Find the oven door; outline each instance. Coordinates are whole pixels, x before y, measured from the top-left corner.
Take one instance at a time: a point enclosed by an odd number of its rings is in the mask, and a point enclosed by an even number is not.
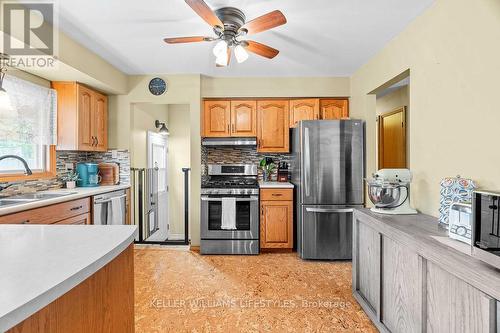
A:
[[[222,217],[222,196],[201,196],[201,239],[259,239],[259,218],[258,207],[259,200],[258,196],[240,196],[236,198],[236,230],[225,230],[221,229]]]

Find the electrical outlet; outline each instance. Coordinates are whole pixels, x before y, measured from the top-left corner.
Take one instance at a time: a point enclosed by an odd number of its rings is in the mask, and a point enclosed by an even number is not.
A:
[[[118,152],[117,150],[112,150],[111,152],[113,160],[114,159],[118,158]]]
[[[74,167],[73,163],[65,163],[65,167],[66,171],[70,171],[74,169]]]

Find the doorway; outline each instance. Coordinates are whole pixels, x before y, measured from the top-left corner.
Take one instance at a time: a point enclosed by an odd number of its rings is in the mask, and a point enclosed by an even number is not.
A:
[[[399,168],[407,168],[406,147],[406,106],[402,106],[392,111],[378,116],[378,169]]]
[[[169,236],[168,205],[168,193],[169,189],[168,182],[168,136],[150,131],[147,132],[147,165],[148,169],[154,169],[157,174],[157,183],[155,197],[158,202],[154,203],[157,207],[156,214],[150,215],[149,227],[152,228],[151,235],[145,240],[150,241],[159,242],[168,240]]]

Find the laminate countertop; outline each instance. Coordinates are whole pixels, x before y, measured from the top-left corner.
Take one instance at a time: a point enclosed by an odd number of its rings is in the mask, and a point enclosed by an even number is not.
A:
[[[78,225],[0,225],[0,332],[5,331],[19,323],[64,294],[98,271],[122,252],[133,242],[136,231],[136,226],[124,225],[102,226]]]
[[[500,270],[487,264],[471,255],[471,248],[468,244],[449,238],[447,230],[438,224],[438,219],[425,214],[409,215],[386,215],[374,213],[365,208],[355,210],[355,216],[360,213],[360,218],[375,230],[409,248],[424,258],[437,264],[447,271],[494,298],[500,301]]]
[[[68,194],[61,196],[48,199],[44,199],[6,206],[0,208],[0,216],[6,215],[23,211],[55,204],[82,198],[110,192],[117,190],[121,190],[129,188],[130,184],[125,184],[121,185],[88,187],[79,187],[72,189],[62,189],[37,192],[38,193],[55,193]],[[5,197],[7,200],[9,197]]]
[[[294,188],[294,186],[292,183],[288,182],[283,182],[271,181],[265,182],[261,181],[260,183],[259,181],[259,188],[263,189],[270,188]]]

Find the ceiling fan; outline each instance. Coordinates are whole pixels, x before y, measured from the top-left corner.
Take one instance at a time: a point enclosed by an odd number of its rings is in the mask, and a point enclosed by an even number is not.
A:
[[[239,9],[232,7],[225,7],[212,11],[208,5],[202,0],[184,0],[197,14],[213,27],[216,37],[194,36],[188,37],[166,38],[163,40],[169,44],[219,41],[214,47],[213,52],[216,57],[216,66],[221,67],[228,66],[230,61],[232,50],[234,49],[235,57],[239,64],[248,59],[248,51],[270,59],[278,55],[279,51],[269,46],[250,40],[240,40],[240,37],[254,34],[271,29],[284,24],[287,22],[285,16],[278,9],[247,22],[244,13]]]

